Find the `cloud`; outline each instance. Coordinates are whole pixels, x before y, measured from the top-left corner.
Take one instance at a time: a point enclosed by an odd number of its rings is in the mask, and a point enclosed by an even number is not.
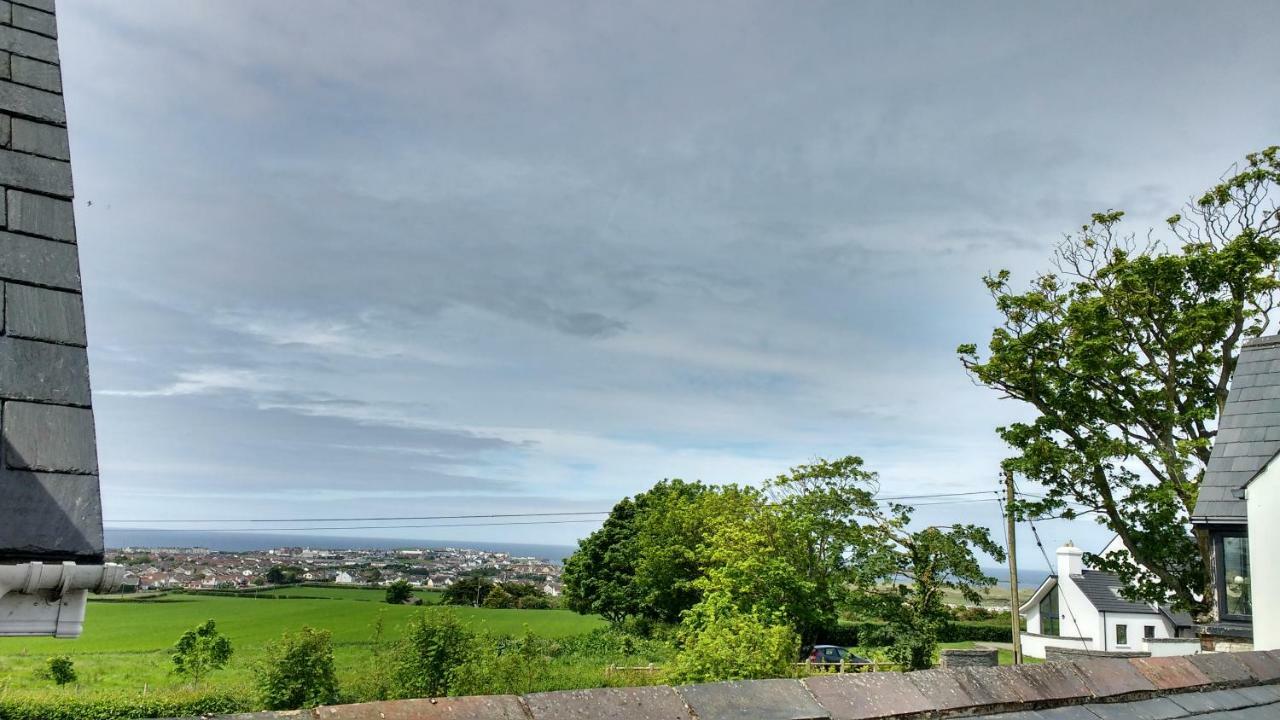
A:
[[[956,344],[986,339],[995,317],[979,277],[1002,267],[1023,278],[1044,267],[1054,242],[1100,207],[1127,207],[1139,224],[1157,224],[1243,153],[1275,141],[1280,98],[1257,92],[1256,68],[1280,64],[1269,3],[1219,8],[1142,2],[1075,13],[1049,6],[980,7],[735,4],[459,4],[388,2],[372,12],[350,4],[296,0],[226,9],[215,3],[139,2],[60,7],[60,40],[76,170],[78,227],[108,515],[128,510],[163,515],[198,493],[202,512],[341,509],[375,515],[397,506],[553,508],[612,502],[667,475],[747,482],[815,457],[862,453],[890,490],[987,488],[1003,449],[991,429],[1026,412],[971,384],[952,356]],[[580,529],[550,528],[546,536],[569,541]],[[1187,88],[1196,88],[1196,113],[1185,110]]]

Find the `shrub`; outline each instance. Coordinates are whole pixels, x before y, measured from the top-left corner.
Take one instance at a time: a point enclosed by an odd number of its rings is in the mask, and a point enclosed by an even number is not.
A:
[[[68,656],[63,655],[46,658],[46,668],[49,678],[53,680],[57,685],[65,685],[76,681],[77,676],[72,659]]]
[[[386,602],[390,604],[404,604],[413,597],[411,585],[406,580],[397,580],[387,587],[385,598]]]
[[[214,620],[210,619],[195,628],[184,633],[175,646],[172,658],[176,673],[190,678],[196,684],[211,671],[225,667],[232,654],[232,648],[229,640],[218,632]]]
[[[433,697],[456,694],[461,678],[459,670],[470,658],[475,649],[476,636],[462,624],[451,610],[437,607],[425,610],[413,619],[392,654],[389,695],[398,698]]]
[[[264,657],[256,666],[255,681],[259,697],[267,709],[276,710],[304,708],[337,702],[338,690],[330,632],[304,627],[296,634],[286,634],[278,641],[267,645]]]
[[[247,693],[222,690],[215,691],[184,689],[158,692],[154,690],[145,694],[125,691],[108,691],[89,694],[55,693],[39,691],[0,690],[0,718],[7,720],[120,720],[138,718],[193,717],[239,713],[258,709]]]
[[[778,677],[791,675],[798,658],[799,638],[791,628],[777,620],[752,612],[743,612],[716,602],[714,596],[710,596],[687,614],[683,646],[668,674],[668,681],[675,683],[684,683]]]

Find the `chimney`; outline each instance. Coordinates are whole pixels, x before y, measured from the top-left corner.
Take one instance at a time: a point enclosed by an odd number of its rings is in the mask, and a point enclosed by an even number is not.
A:
[[[1060,577],[1066,576],[1081,575],[1083,568],[1082,558],[1083,554],[1082,550],[1074,546],[1072,542],[1070,540],[1063,546],[1057,549],[1057,572]]]

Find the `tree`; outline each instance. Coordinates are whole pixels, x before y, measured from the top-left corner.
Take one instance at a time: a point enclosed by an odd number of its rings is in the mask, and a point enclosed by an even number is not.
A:
[[[579,542],[579,549],[567,560],[562,577],[565,585],[564,606],[585,614],[599,614],[616,624],[631,616],[673,623],[702,596],[695,582],[704,572],[704,559],[698,551],[708,535],[713,517],[725,511],[721,503],[732,504],[738,487],[711,488],[701,483],[673,479],[656,483],[651,489],[616,504],[600,530]]]
[[[782,618],[759,612],[742,612],[723,594],[713,594],[705,597],[686,617],[680,638],[682,646],[667,677],[672,684],[782,677],[790,674],[798,658],[799,638]]]
[[[214,620],[210,619],[195,628],[184,633],[177,642],[171,657],[176,673],[189,678],[197,685],[209,672],[225,667],[232,654],[232,647],[230,641],[218,632]]]
[[[475,650],[476,636],[462,624],[452,610],[444,608],[430,608],[417,615],[410,623],[404,635],[393,652],[391,666],[391,695],[396,698],[436,697],[449,695],[457,690],[464,679],[462,669]]]
[[[489,594],[494,589],[494,583],[482,577],[476,576],[469,576],[460,578],[444,590],[441,597],[441,602],[447,605],[482,606]]]
[[[68,684],[76,681],[77,676],[72,659],[68,656],[63,655],[46,658],[46,670],[49,677],[59,686]]]
[[[974,554],[975,549],[983,551],[999,562],[1004,562],[1006,552],[991,539],[987,528],[962,523],[945,527],[932,526],[914,530],[909,527],[912,508],[891,502],[886,510],[878,508],[864,515],[866,536],[858,562],[853,567],[849,606],[859,613],[885,622],[893,641],[888,651],[889,658],[913,670],[931,667],[940,629],[953,616],[943,594],[947,590],[958,591],[970,603],[981,603],[980,589],[994,586],[996,581],[983,572]]]
[[[984,278],[1001,316],[982,359],[974,343],[958,347],[959,359],[975,381],[1031,406],[1037,417],[997,429],[1015,452],[1003,465],[1044,487],[1044,497],[1026,497],[1018,510],[1029,515],[1091,515],[1121,538],[1125,550],[1105,558],[1086,556],[1087,562],[1121,576],[1132,599],[1166,602],[1207,618],[1212,595],[1211,550],[1207,536],[1194,537],[1187,528],[1243,340],[1267,332],[1280,288],[1280,213],[1272,197],[1280,183],[1280,148],[1272,147],[1246,157],[1246,164],[1168,220],[1168,242],[1150,236],[1141,241],[1121,230],[1122,211],[1100,213],[1056,248],[1053,271],[1037,276],[1026,290],[1013,290],[1008,270]]]
[[[329,631],[303,627],[297,634],[284,634],[280,640],[268,644],[261,660],[256,663],[254,679],[260,698],[268,710],[284,710],[313,707],[336,702],[339,696],[331,638]]]
[[[390,604],[406,604],[413,596],[412,586],[406,581],[402,579],[395,581],[387,586],[385,597],[386,602]]]

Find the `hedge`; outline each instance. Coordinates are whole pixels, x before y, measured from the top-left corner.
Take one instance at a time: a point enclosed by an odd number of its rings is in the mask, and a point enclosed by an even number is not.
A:
[[[859,622],[844,623],[834,628],[830,628],[820,634],[820,643],[846,646],[886,646],[894,644],[892,634],[883,623],[864,621]],[[938,641],[945,642],[983,641],[994,642],[1012,642],[1012,632],[1009,624],[971,621],[954,621],[943,626],[939,634]]]
[[[246,691],[210,690],[188,690],[154,691],[145,694],[130,691],[81,693],[49,689],[40,691],[0,690],[0,720],[121,720],[139,718],[192,717],[248,712],[256,709],[252,694]]]

